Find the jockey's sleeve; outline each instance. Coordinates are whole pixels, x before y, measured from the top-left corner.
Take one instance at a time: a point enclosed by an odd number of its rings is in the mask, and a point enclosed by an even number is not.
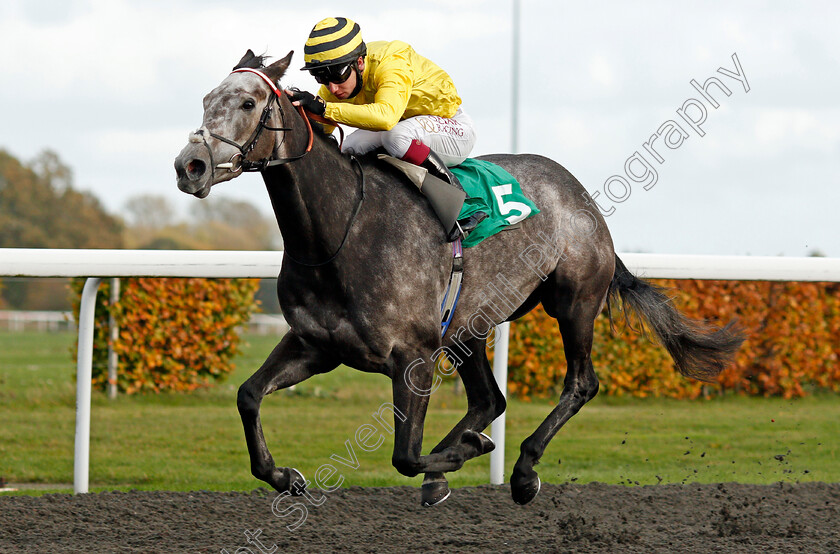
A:
[[[325,117],[353,127],[377,131],[390,130],[400,121],[405,112],[412,92],[413,72],[407,57],[396,55],[382,61],[376,69],[372,78],[375,91],[372,103],[360,104],[327,101]]]

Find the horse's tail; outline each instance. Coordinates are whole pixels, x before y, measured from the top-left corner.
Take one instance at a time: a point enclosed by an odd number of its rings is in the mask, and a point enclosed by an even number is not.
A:
[[[666,295],[664,289],[636,277],[629,271],[620,259],[616,256],[615,272],[608,291],[607,304],[609,317],[612,325],[612,305],[620,296],[627,321],[632,311],[640,317],[640,331],[644,332],[646,323],[674,360],[677,369],[682,375],[704,381],[712,381],[731,361],[745,339],[743,331],[734,321],[721,328],[687,317],[675,308],[670,297]]]

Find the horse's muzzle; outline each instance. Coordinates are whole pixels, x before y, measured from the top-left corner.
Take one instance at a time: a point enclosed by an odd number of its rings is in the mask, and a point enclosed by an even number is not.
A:
[[[208,161],[204,159],[203,152],[197,151],[192,144],[188,144],[182,151],[175,160],[174,165],[176,173],[178,188],[183,192],[194,195],[200,198],[206,197],[209,193],[212,185],[211,180],[212,172],[208,170]]]

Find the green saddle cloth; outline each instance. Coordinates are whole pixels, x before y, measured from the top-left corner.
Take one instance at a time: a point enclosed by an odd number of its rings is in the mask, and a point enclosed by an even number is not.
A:
[[[506,171],[497,165],[486,161],[468,158],[462,164],[449,168],[459,180],[468,196],[458,218],[462,219],[478,211],[485,211],[489,216],[475,228],[462,243],[464,248],[469,248],[498,233],[508,227],[540,212],[535,204],[525,197],[517,180]]]

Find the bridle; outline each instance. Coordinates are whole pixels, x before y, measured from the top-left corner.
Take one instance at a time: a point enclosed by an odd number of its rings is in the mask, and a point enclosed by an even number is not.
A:
[[[255,161],[248,160],[247,156],[253,151],[263,131],[289,131],[293,129],[285,126],[285,116],[280,99],[282,93],[274,82],[261,71],[250,68],[238,68],[231,73],[253,73],[262,79],[269,87],[271,92],[256,127],[248,139],[241,145],[234,141],[225,137],[207,130],[207,134],[211,137],[233,146],[238,149],[239,153],[233,155],[228,162],[216,164],[210,147],[204,135],[205,129],[197,129],[196,134],[200,136],[209,155],[211,164],[211,178],[215,181],[215,169],[226,169],[231,173],[264,171],[268,167],[285,164],[301,158],[307,154],[311,149],[313,141],[313,132],[307,116],[302,107],[297,108],[307,125],[309,136],[307,147],[301,154],[285,158],[279,158],[269,157]],[[268,125],[275,103],[284,126],[280,127],[272,127]]]
[[[200,136],[210,158],[211,178],[215,182],[215,169],[226,169],[231,173],[263,171],[270,167],[287,164],[302,158],[312,150],[314,133],[309,120],[312,119],[318,122],[338,127],[342,143],[344,136],[343,131],[337,123],[306,111],[300,105],[296,108],[307,125],[308,139],[306,148],[302,153],[289,157],[275,157],[271,156],[255,161],[248,160],[247,156],[253,151],[263,131],[284,131],[280,145],[285,139],[285,131],[291,131],[292,127],[285,127],[285,116],[280,99],[282,93],[277,86],[269,77],[259,70],[250,68],[238,68],[231,73],[240,73],[245,72],[255,74],[269,86],[271,92],[256,127],[248,139],[241,145],[232,140],[207,130],[209,136],[237,148],[239,152],[233,155],[228,162],[215,164],[213,153],[205,137],[205,129],[198,129],[195,133]],[[296,259],[287,250],[283,254],[295,263],[307,267],[319,267],[332,262],[338,255],[346,243],[351,229],[365,197],[365,184],[364,171],[360,162],[351,154],[350,159],[358,166],[360,175],[360,198],[353,211],[342,240],[336,251],[324,261],[312,263]],[[268,125],[275,103],[284,127],[272,127]]]

